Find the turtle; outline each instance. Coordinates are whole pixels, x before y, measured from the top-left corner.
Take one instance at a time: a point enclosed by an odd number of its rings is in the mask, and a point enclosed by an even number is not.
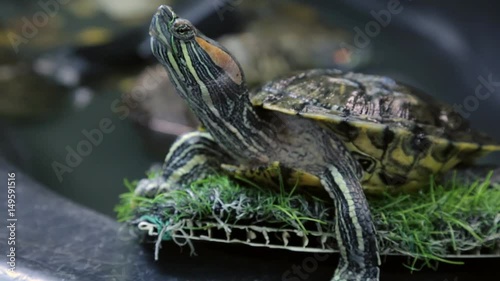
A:
[[[484,134],[472,129],[450,106],[436,100],[415,88],[386,77],[327,69],[311,69],[275,79],[255,90],[248,90],[242,69],[232,54],[220,44],[204,35],[186,19],[179,17],[169,6],[161,5],[153,16],[150,28],[152,52],[166,70],[178,93],[186,102],[203,126],[200,130],[187,133],[179,137],[169,150],[162,169],[161,183],[152,189],[153,185],[137,186],[136,193],[149,196],[170,190],[186,188],[190,183],[215,173],[227,171],[226,165],[239,168],[232,171],[263,179],[268,178],[268,168],[277,164],[291,170],[302,186],[317,186],[322,188],[334,207],[334,226],[340,257],[332,280],[379,280],[380,264],[376,235],[365,193],[379,193],[384,191],[403,192],[421,189],[432,174],[440,175],[461,163],[468,164],[477,158],[500,149],[500,145]]]
[[[334,67],[342,69],[353,69],[367,64],[370,52],[369,48],[353,52],[348,48],[346,42],[352,41],[352,34],[341,28],[328,28],[321,22],[315,10],[305,4],[287,3],[274,3],[271,8],[267,7],[267,12],[264,17],[258,13],[254,3],[243,9],[243,21],[251,19],[243,30],[236,33],[229,33],[217,38],[217,41],[227,48],[238,60],[244,71],[247,85],[254,87],[293,70],[306,69],[316,67]],[[136,81],[133,89],[143,89],[139,98],[134,91],[126,93],[126,99],[137,100],[138,106],[130,108],[132,114],[130,116],[141,132],[141,137],[146,140],[147,147],[156,155],[161,155],[165,153],[178,135],[198,126],[196,119],[176,93],[161,65],[157,64],[151,67],[147,67]],[[305,40],[311,43],[299,49],[293,47]],[[158,77],[159,83],[151,83],[151,77]],[[144,88],[145,83],[152,84]],[[271,12],[273,17],[268,17]]]

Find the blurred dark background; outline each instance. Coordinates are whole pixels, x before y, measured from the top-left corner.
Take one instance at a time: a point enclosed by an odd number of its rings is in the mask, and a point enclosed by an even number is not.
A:
[[[261,61],[259,54],[259,46],[243,41],[242,34],[252,34],[261,41],[270,41],[268,55],[286,61],[286,67],[269,73],[279,75],[280,71],[313,67],[334,67],[367,73],[387,75],[418,87],[439,99],[465,107],[466,118],[474,126],[500,141],[500,61],[498,53],[500,49],[500,3],[493,1],[366,1],[358,0],[318,1],[260,1],[238,0],[176,1],[172,0],[136,1],[83,0],[59,1],[1,0],[0,6],[0,157],[17,166],[19,170],[66,198],[111,217],[120,193],[124,193],[123,178],[140,179],[152,163],[162,161],[170,144],[178,134],[196,126],[196,122],[168,86],[163,87],[164,73],[154,67],[155,61],[150,54],[147,35],[149,22],[158,4],[172,4],[178,14],[191,20],[202,31],[212,38],[223,38],[244,55],[249,54],[248,61]],[[287,24],[298,24],[307,36],[316,36],[322,40],[294,40],[292,35],[283,34],[284,45],[274,45],[276,34],[263,30],[278,25],[282,19]],[[482,100],[473,97],[479,85],[489,96]],[[500,163],[498,154],[484,161]],[[249,63],[248,72],[264,66]],[[142,83],[153,83],[155,87],[142,87]],[[139,87],[141,91],[139,99],[133,94]],[[257,77],[253,84],[264,82]],[[489,79],[494,83],[484,84]]]
[[[283,15],[314,30],[316,23],[335,30],[332,43],[348,50],[351,62],[339,65],[332,62],[332,66],[363,72],[387,75],[414,85],[443,100],[453,104],[464,104],[469,96],[473,96],[482,78],[500,82],[500,61],[497,53],[500,46],[500,19],[496,14],[499,4],[491,1],[398,1],[397,12],[387,17],[389,1],[277,1],[272,5],[262,1],[180,1],[176,3],[165,1],[149,1],[142,4],[114,4],[110,1],[76,1],[46,7],[47,11],[58,10],[53,14],[39,15],[44,8],[34,1],[2,1],[0,28],[4,29],[1,34],[0,79],[1,149],[3,156],[43,183],[69,198],[111,216],[119,193],[123,191],[122,179],[139,179],[154,161],[161,161],[169,141],[148,126],[148,119],[162,109],[158,108],[152,113],[134,112],[151,110],[140,106],[141,101],[127,99],[142,71],[155,63],[148,49],[147,30],[151,15],[160,3],[169,3],[177,6],[178,13],[192,20],[207,35],[217,38],[226,34],[245,33],[254,21],[271,22],[276,15]],[[477,128],[486,132],[496,139],[500,139],[500,132],[495,124],[499,119],[500,89],[495,86],[486,100],[468,101],[475,110],[467,113],[467,119]],[[101,142],[74,167],[66,165],[66,156],[86,139],[81,130],[91,131],[99,128],[99,121],[108,118],[115,129],[110,134],[104,134]],[[189,123],[184,116],[160,116],[174,123]],[[290,48],[310,48],[306,40]],[[161,94],[172,90],[161,89],[145,95]],[[183,103],[173,98],[171,104],[182,107]],[[318,53],[314,59],[321,61],[326,53]],[[299,69],[305,66],[291,64],[290,69]],[[26,27],[28,20],[36,29]],[[369,23],[377,21],[378,30]],[[131,113],[124,112],[121,106],[126,106]],[[325,66],[312,61],[311,66]]]

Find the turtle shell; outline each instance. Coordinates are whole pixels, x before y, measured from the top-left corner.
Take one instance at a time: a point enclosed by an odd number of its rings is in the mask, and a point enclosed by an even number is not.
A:
[[[386,77],[353,73],[346,73],[336,70],[312,70],[272,81],[250,95],[253,105],[269,110],[316,120],[330,130],[334,131],[359,162],[364,171],[362,182],[365,190],[377,192],[388,190],[413,190],[425,185],[432,174],[442,174],[460,163],[468,163],[492,151],[500,150],[500,145],[484,134],[470,128],[468,123],[448,105],[438,101],[416,89]]]

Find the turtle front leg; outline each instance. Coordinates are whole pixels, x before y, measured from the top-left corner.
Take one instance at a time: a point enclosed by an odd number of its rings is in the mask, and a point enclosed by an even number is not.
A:
[[[350,166],[332,165],[327,167],[322,176],[320,177],[322,184],[334,201],[335,205],[335,227],[336,237],[340,254],[339,264],[332,280],[337,281],[343,280],[374,281],[379,280],[379,268],[380,260],[378,252],[375,229],[372,220],[367,201],[357,176]]]
[[[135,191],[136,195],[148,197],[153,197],[159,193],[174,189],[182,188],[197,180],[205,178],[210,175],[216,174],[221,171],[221,163],[232,163],[231,159],[213,139],[209,133],[196,131],[180,136],[172,145],[167,155],[161,172],[162,174],[159,178],[153,179],[144,179],[139,182]]]

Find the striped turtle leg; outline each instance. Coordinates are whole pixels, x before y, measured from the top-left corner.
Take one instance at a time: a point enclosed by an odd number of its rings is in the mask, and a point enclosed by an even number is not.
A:
[[[162,176],[157,179],[144,179],[139,182],[135,192],[136,194],[148,197],[152,197],[157,194],[173,189],[182,188],[195,181],[217,173],[221,171],[221,163],[232,163],[231,159],[213,139],[209,133],[196,131],[183,135],[177,139],[171,147],[166,157],[162,170]]]
[[[349,166],[332,165],[327,167],[321,178],[322,185],[325,187],[335,204],[335,229],[337,241],[340,252],[340,260],[334,276],[332,280],[338,281],[343,280],[372,281],[379,280],[379,268],[380,260],[378,252],[375,229],[371,217],[367,202],[361,186],[356,175]]]

